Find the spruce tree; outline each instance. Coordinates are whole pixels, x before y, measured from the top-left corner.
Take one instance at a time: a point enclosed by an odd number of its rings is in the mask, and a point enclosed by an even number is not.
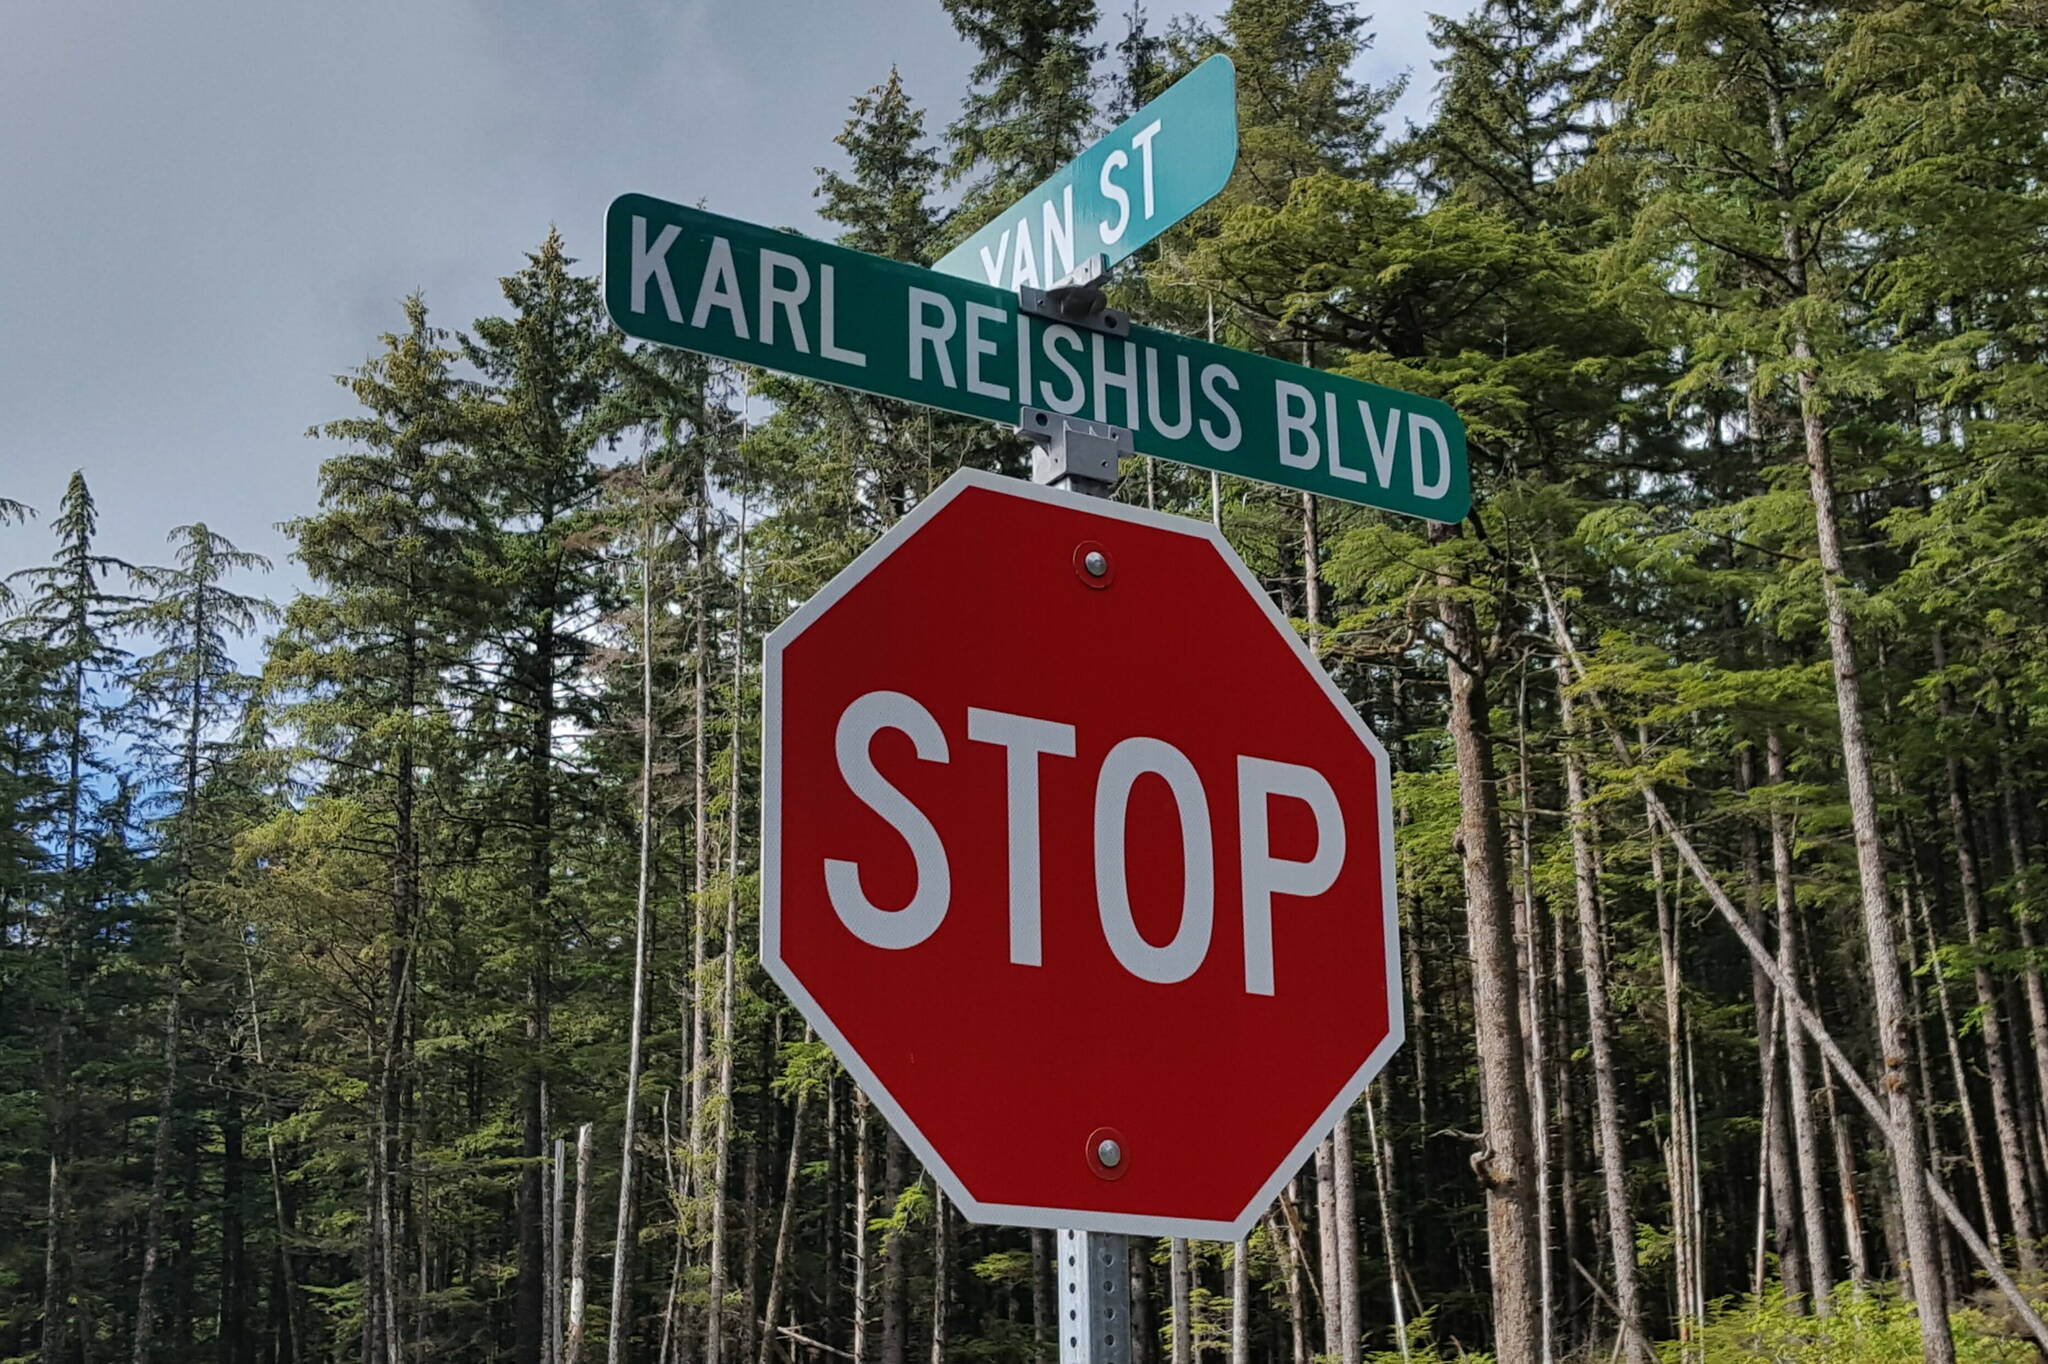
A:
[[[1382,134],[1382,119],[1402,90],[1400,83],[1378,88],[1363,86],[1351,76],[1351,67],[1372,42],[1364,16],[1338,0],[1234,0],[1223,15],[1221,38],[1237,69],[1240,151],[1229,199],[1276,203],[1284,199],[1295,183],[1322,170],[1355,175],[1368,171]]]
[[[370,1024],[375,1040],[368,1066],[363,1163],[367,1176],[361,1226],[362,1333],[366,1355],[380,1359],[400,1349],[407,1315],[400,1306],[405,1250],[395,1235],[401,1102],[411,1002],[417,988],[415,965],[428,898],[420,814],[422,774],[448,751],[439,691],[472,637],[471,603],[481,595],[471,487],[476,481],[446,332],[432,326],[424,299],[415,294],[404,301],[404,329],[384,335],[380,353],[337,380],[361,405],[362,414],[329,421],[308,433],[350,446],[321,464],[321,512],[286,524],[316,589],[290,603],[266,676],[308,757],[345,777],[329,788],[365,814],[379,871],[383,912],[374,930],[379,959]],[[309,821],[303,833],[316,836],[323,825]]]
[[[975,87],[963,102],[961,116],[950,126],[949,182],[968,184],[957,219],[962,234],[970,232],[1082,151],[1096,129],[1094,64],[1103,50],[1093,39],[1099,16],[1096,0],[941,0],[958,33],[979,52],[971,77]]]
[[[269,568],[267,559],[242,551],[201,523],[173,530],[174,568],[140,570],[137,580],[152,598],[125,617],[123,625],[153,635],[164,647],[140,659],[133,684],[138,700],[153,712],[141,751],[157,770],[157,779],[174,791],[176,804],[161,826],[158,862],[169,861],[171,916],[162,1046],[162,1067],[132,1351],[134,1364],[147,1364],[156,1322],[156,1280],[163,1258],[167,1192],[172,1143],[177,1124],[183,1004],[188,985],[187,941],[193,883],[203,845],[198,794],[218,756],[217,730],[238,712],[250,683],[228,651],[228,636],[247,634],[273,614],[267,602],[232,591],[223,584],[227,574]]]
[[[584,705],[568,682],[582,666],[588,647],[577,623],[607,596],[591,534],[601,481],[592,455],[616,430],[607,400],[618,379],[620,342],[604,313],[597,279],[576,274],[560,234],[552,229],[521,271],[500,280],[510,315],[480,319],[461,346],[484,380],[467,405],[492,532],[486,550],[495,607],[482,625],[493,659],[487,666],[512,714],[503,740],[515,755],[508,779],[519,793],[521,813],[506,829],[522,864],[520,939],[526,955],[522,1078],[518,1120],[523,1166],[517,1202],[518,1264],[512,1332],[520,1364],[540,1364],[544,1277],[541,1167],[546,1135],[544,1108],[558,915],[555,884],[556,830],[565,774],[557,756],[558,728],[564,720],[587,723]]]
[[[924,139],[924,113],[909,98],[898,71],[892,67],[887,81],[854,99],[850,117],[834,141],[844,152],[848,163],[845,173],[819,166],[814,194],[822,200],[819,216],[843,229],[836,238],[841,244],[880,256],[919,265],[929,264],[943,220],[931,203],[940,170],[940,159]]]
[[[1441,75],[1434,115],[1416,137],[1414,150],[1425,158],[1421,175],[1431,191],[1498,205],[1511,217],[1528,224],[1554,222],[1583,208],[1555,192],[1561,178],[1583,160],[1596,129],[1587,98],[1591,62],[1582,45],[1589,18],[1586,0],[1488,0],[1464,18],[1432,16],[1430,23]]]
[[[39,705],[47,715],[54,783],[50,825],[41,837],[52,850],[47,918],[37,935],[56,950],[41,1088],[45,1111],[48,1187],[41,1351],[46,1364],[67,1364],[72,1348],[91,1348],[104,1323],[92,1306],[97,1270],[74,1219],[88,1218],[95,1202],[79,1181],[80,1148],[92,1138],[83,1128],[78,1074],[91,1058],[118,1038],[106,1033],[90,1034],[90,982],[106,944],[100,921],[128,877],[132,793],[106,759],[113,741],[126,734],[130,717],[123,682],[129,655],[119,642],[119,624],[135,598],[109,589],[109,578],[134,579],[134,566],[97,551],[98,510],[82,471],[72,473],[52,524],[59,546],[53,563],[13,574],[24,612],[13,627],[43,660]]]

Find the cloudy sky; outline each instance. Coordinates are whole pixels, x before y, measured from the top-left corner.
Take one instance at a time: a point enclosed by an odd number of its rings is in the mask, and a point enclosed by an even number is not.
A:
[[[100,506],[104,551],[147,563],[161,557],[168,529],[198,519],[279,564],[263,590],[281,598],[303,580],[275,523],[314,508],[320,447],[304,430],[350,410],[332,377],[365,359],[411,289],[423,289],[439,324],[459,329],[500,307],[495,284],[554,223],[594,271],[605,204],[625,190],[706,205],[746,220],[818,230],[811,190],[852,97],[898,67],[936,134],[958,109],[971,58],[935,0],[624,0],[552,5],[456,0],[352,0],[338,5],[219,0],[177,5],[93,0],[5,0],[0,80],[0,495],[37,507],[44,519],[0,532],[0,574],[47,557],[49,520],[71,470],[84,469]],[[1356,74],[1375,82],[1414,73],[1401,114],[1420,117],[1433,77],[1422,7],[1383,6],[1376,45]],[[1155,23],[1178,8],[1153,0]]]

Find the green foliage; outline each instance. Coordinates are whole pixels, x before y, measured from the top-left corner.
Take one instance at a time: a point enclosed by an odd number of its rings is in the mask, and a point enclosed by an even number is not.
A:
[[[1761,1297],[1718,1302],[1699,1327],[1689,1354],[1673,1341],[1661,1347],[1666,1360],[1690,1359],[1715,1364],[1762,1360],[1799,1364],[1903,1364],[1923,1358],[1915,1308],[1887,1287],[1872,1287],[1859,1293],[1844,1285],[1835,1293],[1833,1314],[1823,1319],[1811,1315],[1774,1288]],[[2039,1357],[2031,1344],[1975,1310],[1964,1310],[1952,1316],[1959,1364],[2016,1364]]]

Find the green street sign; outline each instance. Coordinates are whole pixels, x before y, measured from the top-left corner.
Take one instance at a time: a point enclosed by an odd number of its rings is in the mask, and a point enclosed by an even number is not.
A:
[[[644,196],[625,194],[608,209],[605,239],[605,300],[614,323],[634,337],[985,420],[1016,426],[1025,407],[1129,429],[1143,454],[1437,521],[1459,521],[1471,505],[1464,430],[1453,410],[1439,401],[1140,326],[1123,339],[1023,313],[1013,292]]]
[[[1208,59],[934,264],[937,271],[1014,290],[1024,285],[1046,289],[1072,276],[1103,273],[1222,191],[1238,156],[1235,67],[1222,53]]]

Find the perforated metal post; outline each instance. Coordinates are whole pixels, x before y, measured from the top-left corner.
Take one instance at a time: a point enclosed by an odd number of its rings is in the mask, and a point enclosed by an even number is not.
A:
[[[1057,1233],[1059,1264],[1060,1364],[1131,1364],[1129,1239],[1120,1235],[1064,1229]]]
[[[1057,1233],[1059,1358],[1062,1364],[1130,1364],[1132,1353],[1129,1253],[1129,1238],[1115,1234],[1061,1228]],[[1028,407],[1020,413],[1019,430],[1039,446],[1033,460],[1033,481],[1086,496],[1109,497],[1117,484],[1119,456],[1131,454],[1132,440],[1129,430],[1086,422]],[[1120,1142],[1103,1130],[1091,1136],[1089,1151],[1075,1153],[1105,1178],[1114,1178],[1126,1158]],[[1095,577],[1107,577],[1109,567],[1100,550],[1077,558],[1077,566]]]

